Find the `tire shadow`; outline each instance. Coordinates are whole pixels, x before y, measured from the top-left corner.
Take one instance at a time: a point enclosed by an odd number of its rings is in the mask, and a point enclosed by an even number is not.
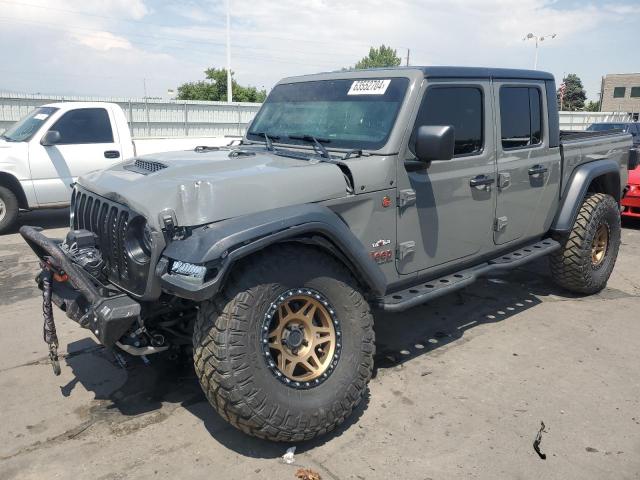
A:
[[[94,340],[87,338],[68,345],[67,366],[73,370],[74,379],[60,389],[62,396],[69,396],[78,383],[96,396],[88,412],[98,422],[103,420],[110,425],[128,422],[139,417],[147,418],[151,414],[160,421],[167,418],[178,407],[184,408],[201,421],[213,439],[236,453],[253,458],[275,459],[281,457],[290,445],[252,438],[237,430],[220,417],[209,404],[201,389],[189,358],[174,358],[166,352],[150,356],[148,366],[139,358],[127,357],[127,364],[124,369],[110,351],[97,344]],[[438,355],[445,352],[443,348],[463,339],[465,333],[479,325],[504,321],[545,301],[558,301],[579,297],[562,291],[553,284],[549,276],[546,258],[505,274],[482,279],[458,293],[443,297],[429,304],[396,314],[374,312],[378,352],[375,357],[374,376],[379,376],[388,370],[422,355]],[[345,423],[332,432],[315,440],[295,444],[299,453],[313,449],[338,437],[358,421],[368,409],[370,394],[367,389],[364,399]],[[629,295],[618,290],[607,288],[599,296],[614,298]],[[154,422],[140,420],[141,429]]]

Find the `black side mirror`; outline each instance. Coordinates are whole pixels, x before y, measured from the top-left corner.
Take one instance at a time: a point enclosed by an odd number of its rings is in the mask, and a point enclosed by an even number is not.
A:
[[[640,162],[640,149],[638,148],[631,148],[629,152],[628,166],[628,170],[635,170],[638,165]]]
[[[450,160],[454,157],[455,137],[455,131],[453,126],[419,126],[416,136],[415,153],[419,160],[424,162]]]
[[[49,130],[43,137],[41,140],[41,145],[46,146],[51,146],[56,144],[60,142],[61,140],[61,136],[59,132],[54,130]]]

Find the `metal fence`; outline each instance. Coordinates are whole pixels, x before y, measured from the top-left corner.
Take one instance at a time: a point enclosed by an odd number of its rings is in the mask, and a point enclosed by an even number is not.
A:
[[[5,94],[0,93],[0,133],[7,129],[10,125],[23,117],[36,107],[49,103],[75,101],[99,101],[116,103],[122,107],[128,119],[132,135],[136,138],[155,137],[174,137],[191,136],[195,137],[235,135],[241,135],[262,104],[194,101],[166,101],[149,99],[65,96],[45,96],[39,95]]]
[[[121,98],[64,96],[49,96],[0,93],[0,133],[38,106],[49,103],[72,101],[100,101],[117,103],[123,108],[127,116],[132,134],[135,138],[156,137],[179,137],[183,136],[204,137],[221,137],[227,135],[242,135],[261,104],[194,101],[167,101],[135,98],[129,99]],[[607,112],[560,112],[560,129],[565,130],[584,130],[590,123],[606,121],[631,121],[631,116],[625,113]]]
[[[579,131],[585,130],[590,123],[603,122],[625,122],[632,121],[632,115],[626,113],[614,112],[583,112],[561,111],[560,114],[560,130]]]

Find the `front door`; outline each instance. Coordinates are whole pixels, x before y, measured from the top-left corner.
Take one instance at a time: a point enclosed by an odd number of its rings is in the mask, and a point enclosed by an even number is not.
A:
[[[121,160],[120,146],[111,127],[112,123],[111,112],[106,108],[78,108],[67,112],[48,129],[60,132],[60,140],[56,145],[44,146],[40,144],[41,137],[32,139],[29,146],[29,159],[37,200],[40,205],[69,203],[71,184],[80,176],[91,171],[105,168]]]
[[[558,148],[549,148],[549,139],[546,109],[546,93],[543,82],[531,82],[497,81],[493,83],[497,114],[497,147],[498,179],[496,215],[494,238],[496,246],[541,235],[548,227],[556,210],[558,199],[557,194],[560,175],[560,153]]]
[[[399,273],[406,274],[438,266],[464,258],[471,258],[492,240],[491,233],[495,204],[495,144],[493,136],[493,104],[490,80],[469,81],[468,85],[460,84],[458,79],[455,85],[446,82],[430,83],[423,97],[406,152],[398,166],[398,188],[399,192],[397,232],[398,244],[397,268]],[[455,131],[455,157],[447,161],[434,161],[427,165],[417,162],[414,155],[415,131],[422,125],[452,125]]]

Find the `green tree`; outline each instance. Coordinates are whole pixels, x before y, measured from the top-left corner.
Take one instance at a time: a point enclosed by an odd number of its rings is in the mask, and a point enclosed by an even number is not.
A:
[[[364,69],[386,67],[395,67],[400,65],[401,61],[400,57],[397,56],[396,50],[386,46],[384,44],[377,48],[371,47],[368,55],[364,57],[356,63],[354,69]]]
[[[596,112],[600,111],[600,101],[589,101],[586,106],[585,109],[585,111]]]
[[[566,111],[572,111],[583,110],[585,106],[586,94],[581,79],[575,74],[569,74],[562,80],[565,85],[564,95],[561,102],[560,93],[560,89],[558,89],[557,95],[559,108]]]
[[[223,101],[227,101],[227,73],[226,69],[209,68],[205,72],[206,80],[184,83],[178,87],[178,94],[176,98],[180,100],[192,100]],[[233,72],[231,72],[232,78],[232,89],[233,101],[259,103],[265,101],[267,93],[266,90],[259,90],[255,87],[251,86],[241,86],[233,78]]]

